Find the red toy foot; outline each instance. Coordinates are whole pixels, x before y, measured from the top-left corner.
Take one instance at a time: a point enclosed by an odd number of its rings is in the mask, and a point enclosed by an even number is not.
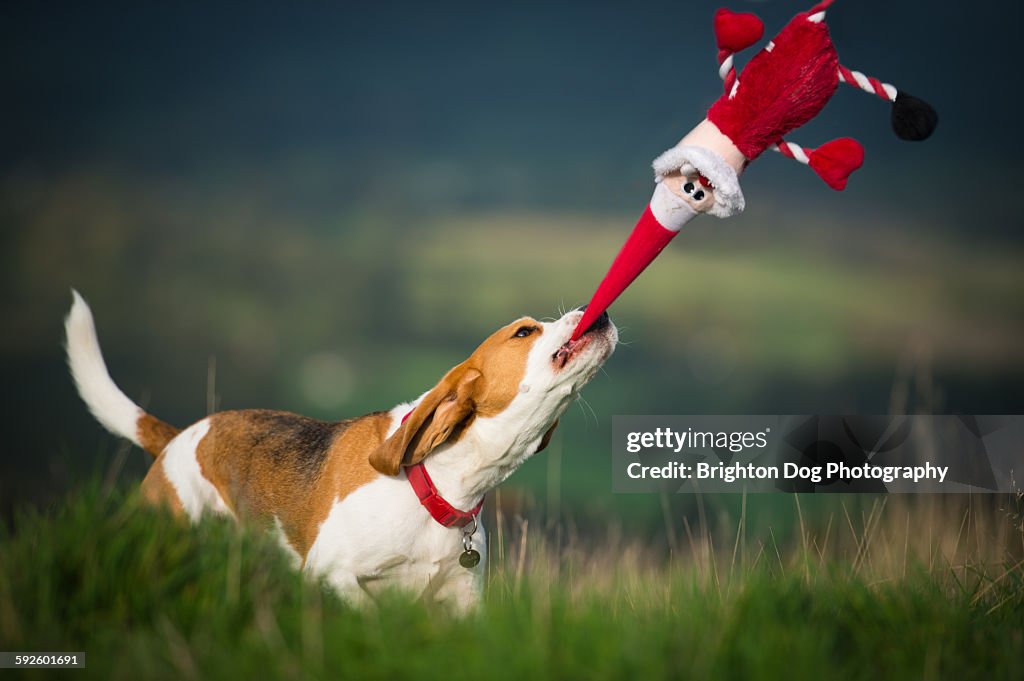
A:
[[[733,52],[739,52],[749,47],[762,38],[764,30],[763,22],[755,15],[751,13],[737,13],[721,7],[714,15],[714,31],[718,49]]]
[[[809,166],[832,188],[838,191],[843,190],[851,173],[861,167],[864,159],[864,149],[857,141],[850,138],[841,138],[827,142],[809,153]]]

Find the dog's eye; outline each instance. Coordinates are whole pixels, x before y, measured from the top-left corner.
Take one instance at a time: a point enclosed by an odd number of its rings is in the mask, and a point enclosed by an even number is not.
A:
[[[698,190],[693,194],[693,198],[698,201],[702,200],[703,199],[705,195],[703,191],[704,190]]]
[[[514,337],[519,338],[523,338],[528,336],[532,334],[536,329],[536,327],[526,326],[522,326],[515,332]]]
[[[693,193],[694,189],[694,182],[686,182],[683,186],[683,191],[688,195]]]

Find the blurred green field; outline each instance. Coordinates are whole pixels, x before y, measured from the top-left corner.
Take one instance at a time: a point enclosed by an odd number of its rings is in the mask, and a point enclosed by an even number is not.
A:
[[[1002,510],[933,501],[927,508],[873,505],[863,516],[848,508],[826,526],[805,527],[802,506],[792,511],[801,530],[791,541],[748,527],[741,515],[722,531],[707,523],[679,529],[671,556],[658,559],[643,543],[610,533],[602,543],[586,545],[575,541],[568,525],[556,535],[539,531],[529,517],[498,517],[492,543],[485,605],[468,619],[394,594],[367,611],[352,611],[328,590],[292,571],[269,537],[211,518],[192,528],[139,505],[133,497],[92,484],[45,512],[21,512],[0,553],[0,650],[86,651],[88,668],[73,672],[77,679],[339,679],[527,678],[648,679],[701,678],[744,679],[1018,679],[1024,646],[1024,579],[1020,500],[1005,499]],[[5,670],[4,678],[45,678],[53,672]]]

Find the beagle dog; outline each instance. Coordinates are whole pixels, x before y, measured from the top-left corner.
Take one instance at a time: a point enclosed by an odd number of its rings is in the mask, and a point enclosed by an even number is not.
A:
[[[572,311],[552,323],[523,318],[501,328],[419,398],[386,411],[329,423],[281,411],[247,410],[217,412],[180,431],[136,406],[112,381],[102,357],[90,308],[75,291],[66,324],[68,363],[78,391],[92,413],[105,428],[145,449],[156,459],[142,482],[143,498],[195,521],[208,512],[255,520],[273,528],[298,567],[325,578],[350,602],[362,604],[381,588],[397,588],[465,610],[478,602],[484,572],[485,530],[476,520],[485,495],[548,443],[563,411],[613,352],[619,335],[605,313],[579,340],[569,340],[583,311]]]

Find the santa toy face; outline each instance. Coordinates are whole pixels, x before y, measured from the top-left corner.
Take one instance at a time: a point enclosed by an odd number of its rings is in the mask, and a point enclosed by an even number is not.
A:
[[[707,213],[720,217],[729,217],[742,211],[744,206],[743,195],[739,185],[739,177],[748,162],[728,137],[722,134],[714,124],[705,119],[687,134],[677,146],[665,152],[654,161],[653,166],[656,182],[670,190],[697,213]],[[674,225],[662,223],[669,229],[678,228]]]
[[[715,204],[714,188],[707,182],[706,178],[702,178],[695,168],[691,164],[686,164],[676,173],[670,174],[664,178],[663,182],[673,193],[687,202],[696,213],[704,213],[709,211]]]

